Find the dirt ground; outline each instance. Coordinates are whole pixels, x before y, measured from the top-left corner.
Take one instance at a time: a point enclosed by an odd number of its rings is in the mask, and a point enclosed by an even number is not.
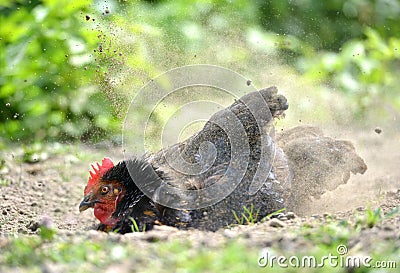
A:
[[[90,210],[79,213],[78,206],[83,195],[83,189],[86,184],[90,165],[94,160],[100,160],[106,155],[117,161],[123,157],[117,148],[110,149],[82,146],[57,155],[51,155],[47,158],[36,163],[18,163],[16,152],[11,150],[5,154],[6,166],[2,171],[0,190],[0,237],[7,237],[14,234],[34,234],[38,232],[39,224],[44,220],[53,222],[60,232],[75,233],[91,232],[98,223]],[[307,215],[297,216],[293,219],[282,218],[285,229],[297,226],[301,223],[318,219],[323,219],[328,213],[339,219],[352,219],[355,214],[364,212],[367,207],[381,206],[385,213],[400,205],[400,133],[386,132],[377,133],[372,128],[355,132],[345,131],[327,134],[333,136],[352,140],[358,152],[364,159],[369,168],[364,175],[352,176],[348,183],[331,192],[324,194],[321,199],[315,200],[313,209]],[[241,226],[228,230],[216,232],[214,236],[218,237],[222,233],[249,233],[248,240],[252,240],[256,243],[260,244],[260,235],[264,241],[268,239],[263,232],[275,232],[276,228],[273,224],[267,222],[259,225]],[[382,235],[399,241],[400,235],[400,217],[395,217],[383,223],[383,227],[373,231]],[[150,231],[151,236],[177,237],[182,233],[188,233],[172,228]],[[198,231],[190,231],[210,237],[210,232],[202,233]],[[278,232],[284,237],[285,232]]]

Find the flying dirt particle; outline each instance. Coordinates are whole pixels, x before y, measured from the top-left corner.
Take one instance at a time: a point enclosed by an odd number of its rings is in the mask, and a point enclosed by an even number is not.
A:
[[[92,21],[94,22],[95,20],[93,17]]]
[[[248,79],[246,82],[247,86],[250,86],[252,82],[252,80]]]
[[[301,121],[303,120],[299,119],[299,123],[303,122]]]
[[[382,133],[382,129],[379,127],[377,127],[374,129],[375,133],[380,134]]]
[[[65,57],[68,58],[68,54],[66,54]]]
[[[10,107],[10,103],[6,103],[5,107],[6,105],[6,107]]]
[[[108,7],[106,7],[105,12],[105,14],[110,14],[110,11]]]
[[[90,16],[88,15],[85,16],[86,21],[89,21],[90,20]]]
[[[98,48],[99,52],[103,52],[103,48],[101,43]]]

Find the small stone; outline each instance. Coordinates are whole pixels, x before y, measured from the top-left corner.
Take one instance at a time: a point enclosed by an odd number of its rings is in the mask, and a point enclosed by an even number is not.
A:
[[[18,233],[25,234],[26,234],[26,230],[22,228],[19,228],[18,231]]]
[[[107,239],[108,233],[100,231],[94,230],[89,230],[87,234],[87,235],[90,240],[99,241]],[[140,232],[136,232],[138,233],[131,233],[134,234],[143,234]]]
[[[286,216],[288,219],[293,219],[297,217],[295,213],[293,212],[288,212],[287,211]]]
[[[282,213],[278,213],[274,214],[270,217],[273,218],[279,218],[284,216],[284,214]]]
[[[272,227],[279,228],[284,227],[287,225],[284,222],[276,218],[274,218],[269,221],[269,225]]]
[[[26,225],[26,228],[30,229],[32,232],[35,232],[39,227],[40,226],[38,222],[35,222],[31,221],[30,223]]]
[[[383,228],[383,230],[388,231],[392,231],[393,229],[391,226],[387,225],[386,224]]]
[[[376,127],[374,131],[376,132],[374,133],[381,134],[382,133],[382,129],[380,127]]]
[[[224,229],[223,234],[225,237],[230,238],[235,238],[237,236],[237,232],[227,229]]]
[[[175,227],[164,225],[155,225],[153,228],[153,230],[162,231],[171,232],[175,232],[179,230]]]
[[[90,20],[90,16],[88,15],[85,16],[86,21]]]

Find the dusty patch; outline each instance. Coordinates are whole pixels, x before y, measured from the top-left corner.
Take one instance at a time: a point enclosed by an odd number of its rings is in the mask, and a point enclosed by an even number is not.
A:
[[[281,215],[275,220],[248,226],[240,226],[220,230],[214,233],[197,231],[180,231],[174,228],[162,227],[146,233],[127,236],[143,242],[163,240],[168,240],[181,237],[191,238],[201,244],[216,244],[227,239],[239,237],[251,244],[264,247],[273,244],[283,244],[290,248],[298,248],[307,243],[286,231],[295,230],[307,223],[311,226],[321,226],[329,219],[355,221],[357,216],[363,215],[368,206],[373,208],[381,206],[385,214],[400,205],[400,169],[397,165],[400,161],[399,154],[394,151],[400,151],[399,134],[377,134],[372,131],[364,134],[352,134],[352,138],[358,151],[365,160],[368,166],[368,172],[364,175],[353,176],[348,183],[331,192],[324,194],[321,199],[315,201],[312,211],[307,215],[301,216]],[[92,160],[81,154],[91,154],[93,158],[100,158],[106,154],[117,160],[122,158],[118,152],[108,150],[104,151],[80,146],[79,152],[52,156],[42,161],[32,164],[18,162],[11,151],[5,154],[7,171],[3,171],[0,192],[1,203],[0,208],[0,237],[6,237],[14,233],[25,234],[36,234],[40,223],[44,217],[50,218],[61,234],[91,234],[96,237],[103,234],[91,231],[98,223],[90,211],[79,213],[78,207],[88,175],[89,164]],[[399,238],[400,220],[398,215],[382,222],[376,227],[360,232],[364,236],[368,235],[368,239],[354,238],[353,243],[367,246],[370,239],[379,237],[382,241]],[[211,235],[215,240],[209,240]]]

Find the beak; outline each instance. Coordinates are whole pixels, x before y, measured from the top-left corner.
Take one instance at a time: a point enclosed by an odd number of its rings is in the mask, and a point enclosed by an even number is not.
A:
[[[96,200],[92,200],[90,199],[94,196],[91,194],[87,194],[82,201],[79,206],[79,211],[81,212],[86,210],[90,208],[93,208],[96,203],[100,202],[99,200],[95,199]]]

